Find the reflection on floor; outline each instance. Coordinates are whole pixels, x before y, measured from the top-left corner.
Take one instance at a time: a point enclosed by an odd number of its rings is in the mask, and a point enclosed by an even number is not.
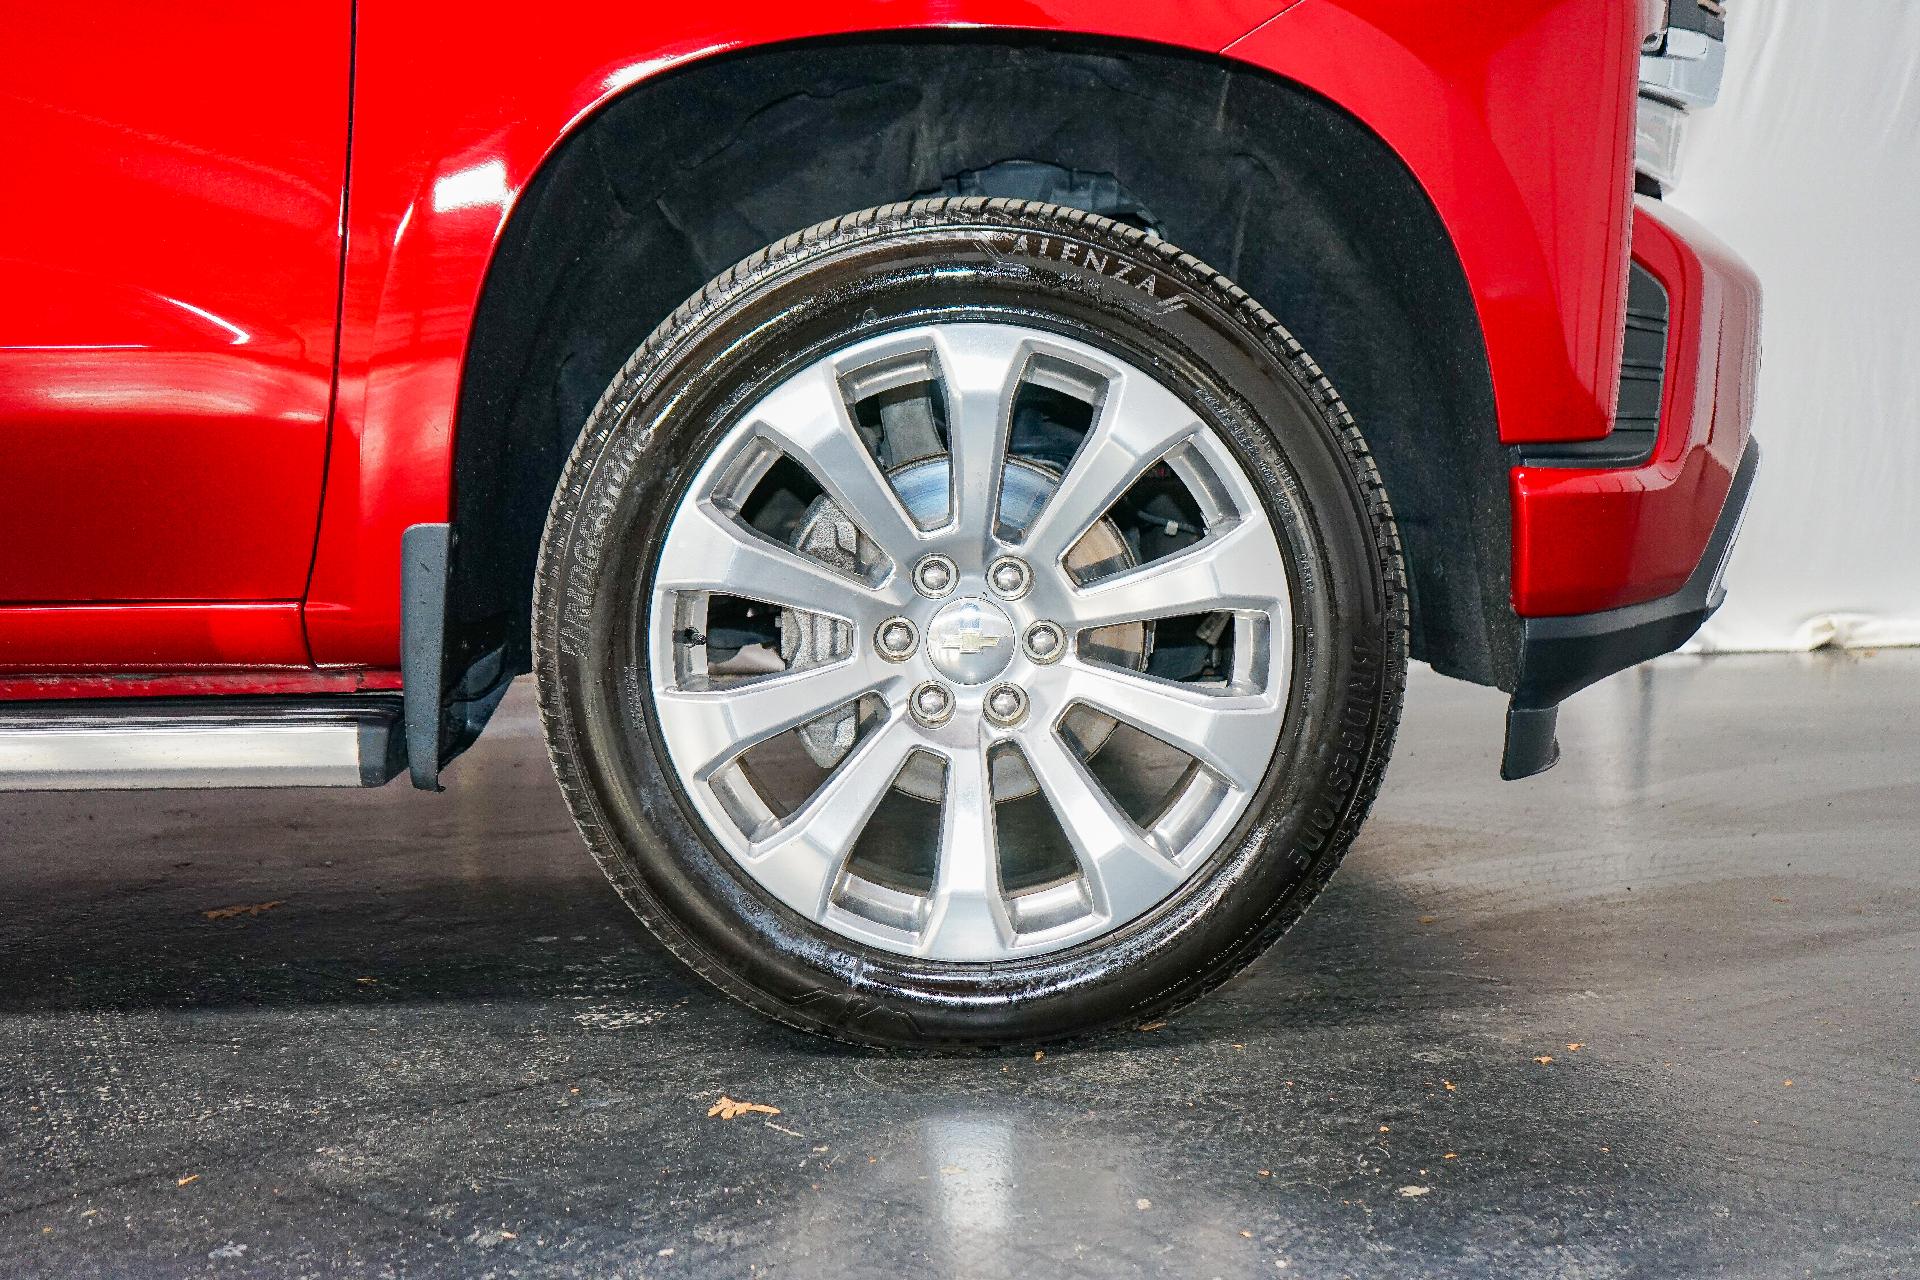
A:
[[[1047,1052],[937,1058],[834,1049],[759,1023],[685,976],[639,933],[584,856],[556,796],[524,688],[437,797],[411,792],[0,796],[0,1275],[201,1274],[1016,1276],[1915,1274],[1920,1253],[1920,653],[1864,657],[1679,659],[1608,682],[1567,707],[1560,769],[1526,784],[1496,781],[1501,699],[1422,673],[1376,817],[1329,893],[1279,950],[1167,1027]],[[720,1094],[780,1108],[728,1121],[707,1114]]]

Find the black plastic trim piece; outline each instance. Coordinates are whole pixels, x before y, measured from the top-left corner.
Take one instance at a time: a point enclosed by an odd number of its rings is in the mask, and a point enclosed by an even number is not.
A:
[[[1662,282],[1638,263],[1631,264],[1622,361],[1614,424],[1610,434],[1595,440],[1521,446],[1517,452],[1522,465],[1556,467],[1620,467],[1644,465],[1655,453],[1660,429],[1670,323],[1670,298]]]
[[[1556,736],[1558,705],[1528,709],[1510,705],[1507,716],[1501,771],[1502,780],[1516,780],[1546,771],[1559,762],[1560,748]]]
[[[415,788],[439,792],[439,771],[472,744],[507,691],[515,672],[507,665],[505,644],[480,655],[460,670],[457,679],[448,679],[447,604],[455,540],[450,524],[421,524],[408,527],[402,538],[402,634],[401,657],[405,725],[406,762]]]
[[[360,785],[369,788],[382,787],[406,768],[407,756],[403,725],[403,711],[390,697],[375,701],[370,699],[364,712],[358,713],[361,776]]]
[[[402,624],[401,661],[407,762],[413,786],[421,790],[440,791],[438,780],[443,696],[443,659],[445,644],[447,587],[452,541],[450,524],[415,524],[404,531],[402,539]]]
[[[445,708],[441,719],[440,764],[442,769],[474,742],[507,692],[517,672],[508,666],[506,645],[502,644],[478,657],[464,670],[445,700]]]
[[[1544,772],[1560,758],[1553,730],[1557,706],[1568,697],[1610,675],[1677,648],[1688,641],[1725,598],[1721,578],[1751,492],[1761,453],[1757,442],[1749,441],[1701,560],[1679,592],[1647,602],[1589,614],[1522,619],[1521,674],[1510,703],[1501,776],[1509,781]]]

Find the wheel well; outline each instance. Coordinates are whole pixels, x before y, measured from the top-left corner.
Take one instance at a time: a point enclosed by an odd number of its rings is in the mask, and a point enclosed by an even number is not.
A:
[[[1471,294],[1440,220],[1407,168],[1364,125],[1297,85],[1224,61],[1134,45],[946,35],[810,42],[713,59],[661,76],[609,104],[558,148],[515,208],[487,277],[464,367],[454,459],[456,547],[448,606],[454,668],[505,643],[510,663],[523,670],[537,540],[565,458],[595,403],[623,362],[679,303],[737,260],[807,225],[857,209],[941,191],[1032,195],[991,186],[1065,173],[1055,184],[1087,204],[1113,192],[1114,212],[1134,215],[1247,288],[1297,336],[1348,402],[1380,465],[1402,534],[1411,587],[1413,655],[1454,676],[1510,688],[1516,662],[1505,458],[1498,441],[1490,377]]]

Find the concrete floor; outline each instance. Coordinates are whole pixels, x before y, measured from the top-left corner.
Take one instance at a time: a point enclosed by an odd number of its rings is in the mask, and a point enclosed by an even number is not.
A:
[[[0,1275],[1134,1276],[1545,1275],[1914,1276],[1920,1263],[1920,652],[1873,657],[1675,659],[1583,694],[1562,717],[1566,763],[1527,784],[1496,781],[1501,699],[1421,672],[1377,815],[1329,893],[1281,948],[1169,1026],[1055,1052],[936,1058],[835,1049],[761,1023],[687,978],[640,934],[581,851],[553,786],[524,688],[437,797],[407,791],[0,796]],[[720,1094],[780,1107],[777,1117],[708,1118]]]

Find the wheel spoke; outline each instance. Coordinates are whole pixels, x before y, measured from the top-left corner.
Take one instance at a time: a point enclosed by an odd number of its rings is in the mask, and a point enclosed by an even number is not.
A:
[[[1061,558],[1147,469],[1201,429],[1192,411],[1165,389],[1140,375],[1113,378],[1095,422],[1046,505],[1025,533],[1024,543],[1032,559],[1054,562]]]
[[[677,763],[687,772],[704,781],[741,751],[847,704],[885,681],[860,662],[849,659],[708,690],[659,690],[656,694],[662,719],[673,717]]]
[[[904,556],[909,562],[921,534],[859,436],[833,367],[825,362],[784,383],[761,404],[756,424],[760,432],[805,466],[854,524],[899,563]]]
[[[994,325],[971,325],[952,332],[936,332],[935,343],[949,427],[951,499],[950,523],[957,529],[990,536],[998,513],[999,490],[1004,466],[1013,399],[1027,362],[1029,343],[1018,331]]]
[[[656,579],[656,589],[717,592],[799,610],[831,614],[856,623],[891,599],[891,593],[876,591],[840,573],[818,559],[802,555],[745,527],[709,503],[689,504],[676,519],[667,540]]]
[[[917,953],[946,960],[988,960],[1002,957],[1013,942],[1013,931],[1000,881],[997,842],[986,751],[975,746],[946,754],[946,783],[936,870],[927,921],[921,931]]]
[[[1239,791],[1252,790],[1264,772],[1280,727],[1277,695],[1216,694],[1147,675],[1076,662],[1069,674],[1068,697],[1125,722],[1191,756]]]
[[[1186,548],[1145,565],[1108,577],[1071,592],[1075,623],[1082,629],[1204,612],[1243,610],[1274,611],[1287,585],[1286,571],[1273,535],[1264,521],[1243,520]]]
[[[1180,882],[1183,873],[1123,813],[1051,729],[1042,728],[1021,736],[1022,750],[1075,853],[1095,910],[1116,921],[1131,918],[1159,901]]]
[[[835,769],[815,793],[771,834],[754,842],[747,853],[750,868],[762,884],[788,905],[816,920],[824,916],[830,891],[854,845],[913,748],[915,738],[897,716],[872,730]]]

